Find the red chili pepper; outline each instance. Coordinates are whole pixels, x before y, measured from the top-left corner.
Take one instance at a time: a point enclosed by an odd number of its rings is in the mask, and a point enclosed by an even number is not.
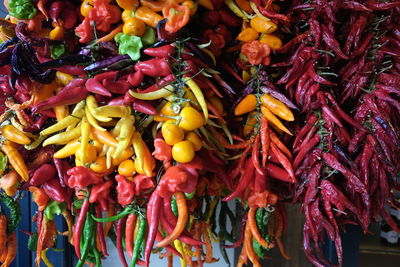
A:
[[[99,239],[101,250],[104,256],[108,256],[107,247],[104,234],[103,227],[103,223],[99,222],[96,222],[96,234]],[[102,217],[102,213],[101,209],[99,205],[96,205],[95,208],[95,214],[97,218],[101,218]],[[92,191],[91,194],[92,196]]]
[[[85,99],[88,94],[88,92],[83,86],[86,80],[77,78],[79,79],[75,79],[68,84],[60,91],[56,95],[51,97],[46,100],[40,102],[31,108],[33,113],[52,108],[56,106],[64,105],[68,105],[75,104],[84,99]]]
[[[173,46],[169,44],[160,47],[154,48],[147,48],[143,50],[143,53],[150,56],[160,58],[166,59],[170,59],[170,57],[174,55],[175,50]]]
[[[283,154],[273,142],[271,142],[270,147],[272,151],[277,157],[280,163],[286,170],[291,178],[291,182],[294,183],[296,182],[296,178],[294,172],[293,167],[291,163],[287,157]]]
[[[112,95],[98,80],[93,78],[89,78],[86,82],[85,85],[86,89],[90,92],[101,95],[111,97]]]
[[[52,199],[59,202],[67,202],[69,198],[68,192],[67,192],[66,188],[62,187],[58,179],[52,179],[43,184],[43,188],[48,196]]]
[[[115,79],[118,73],[118,71],[107,71],[109,72],[105,72],[95,75],[93,78],[100,82],[101,82],[106,79]]]
[[[55,177],[56,173],[56,172],[55,168],[52,165],[48,164],[44,164],[37,169],[36,169],[33,175],[29,180],[29,183],[34,186],[39,186],[51,179]]]
[[[174,75],[172,74],[170,74],[165,77],[161,79],[155,84],[141,91],[141,93],[145,93],[152,92],[158,90],[163,87],[169,84],[170,83],[174,82],[176,79]]]
[[[78,259],[81,259],[80,246],[80,241],[83,227],[89,208],[90,204],[87,198],[83,202],[78,218],[77,218],[73,233],[73,240],[75,251],[76,256],[77,254]]]
[[[239,184],[237,186],[233,192],[224,198],[223,197],[223,201],[228,201],[232,200],[237,197],[250,185],[251,181],[254,176],[255,169],[251,159],[247,159],[246,166],[246,167],[243,174],[240,178]]]
[[[160,213],[162,203],[162,199],[159,194],[157,188],[152,194],[149,200],[147,207],[147,222],[149,227],[148,230],[148,234],[145,247],[144,256],[146,266],[149,266],[150,255],[158,232],[158,227],[159,223]]]
[[[49,11],[49,14],[53,22],[54,23],[58,24],[58,20],[60,16],[61,12],[64,8],[65,7],[65,3],[62,1],[56,1],[51,3]]]
[[[172,158],[172,147],[167,144],[162,138],[157,138],[155,139],[154,140],[154,151],[152,154],[157,160],[164,161],[170,161]]]
[[[124,99],[125,97],[124,96],[120,96],[120,97],[115,98],[111,100],[106,104],[111,106],[115,105],[122,106],[126,105],[125,99]],[[128,92],[127,92],[128,94],[130,93]]]
[[[151,103],[148,103],[148,101],[138,100],[140,99],[135,99],[133,103],[132,104],[132,108],[137,111],[146,114],[151,115],[155,115],[157,114],[157,110],[153,107]]]
[[[317,132],[312,139],[308,142],[306,143],[305,144],[303,140],[303,144],[304,144],[295,158],[293,164],[294,168],[297,168],[304,158],[307,153],[308,153],[320,142],[321,138]]]
[[[142,71],[136,71],[128,75],[127,79],[129,83],[133,86],[139,86],[142,82],[144,78],[144,75]]]
[[[292,182],[292,179],[289,174],[286,170],[279,167],[272,163],[268,163],[266,166],[267,174],[273,178],[286,182]]]
[[[220,18],[220,21],[224,24],[230,27],[236,27],[240,26],[241,22],[241,19],[239,18],[229,10],[226,8],[222,8],[218,10]]]
[[[152,77],[163,77],[169,75],[171,72],[170,67],[168,63],[165,59],[161,58],[155,58],[149,60],[136,63],[134,67],[136,71],[142,71],[144,75],[146,75]]]
[[[110,180],[103,182],[105,183],[93,185],[91,189],[89,198],[89,202],[92,203],[98,202],[103,211],[107,211],[108,209],[108,199],[110,191],[110,189],[113,184],[114,183]],[[96,207],[99,206],[98,204]]]
[[[76,11],[72,8],[65,8],[61,13],[61,18],[63,22],[63,25],[62,25],[65,30],[69,30],[73,29],[75,25],[78,20],[78,17]],[[67,3],[69,3],[68,1]]]
[[[119,219],[117,223],[116,232],[116,245],[118,253],[121,263],[124,267],[128,267],[124,253],[123,244],[122,246],[123,232],[125,231],[123,231],[126,219],[126,217],[122,217],[124,218]]]
[[[135,187],[134,183],[128,180],[125,176],[119,174],[115,176],[115,180],[118,182],[116,189],[117,193],[118,203],[123,206],[128,205],[132,202],[135,195]]]
[[[130,83],[126,81],[122,80],[114,81],[114,77],[113,79],[104,79],[102,82],[103,86],[113,93],[118,94],[125,94],[131,87]]]
[[[252,155],[252,163],[254,166],[254,167],[259,174],[263,174],[263,170],[261,169],[259,159],[259,149],[260,139],[260,135],[257,135],[253,144]]]

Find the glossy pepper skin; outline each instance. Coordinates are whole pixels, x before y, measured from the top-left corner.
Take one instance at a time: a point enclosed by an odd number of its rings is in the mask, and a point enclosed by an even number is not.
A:
[[[35,171],[31,178],[30,177],[29,183],[33,186],[39,186],[51,179],[55,177],[56,173],[56,169],[51,165],[46,163],[47,164],[44,164],[37,169]]]
[[[97,184],[101,183],[103,181],[102,177],[90,169],[82,166],[77,166],[79,167],[75,167],[68,170],[67,173],[70,177],[68,181],[68,186],[72,188],[77,188],[79,189],[84,188],[90,185]]]
[[[58,179],[52,179],[43,184],[43,188],[48,196],[54,200],[58,202],[65,202],[69,200],[70,196],[66,188],[62,187]]]
[[[21,19],[31,19],[37,14],[37,10],[34,5],[33,1],[27,0],[8,0],[8,5],[10,9],[10,15],[16,18]]]
[[[152,59],[140,62],[135,64],[135,67],[134,67],[136,71],[141,71],[144,75],[152,77],[163,77],[169,75],[171,72],[170,67],[167,61],[163,58],[154,58],[156,59]]]

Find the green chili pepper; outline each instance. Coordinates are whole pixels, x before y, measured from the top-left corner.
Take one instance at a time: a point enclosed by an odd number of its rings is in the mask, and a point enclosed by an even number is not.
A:
[[[56,45],[52,45],[50,46],[51,56],[52,59],[56,59],[64,55],[66,51],[66,48],[64,44],[60,44]]]
[[[237,232],[236,218],[234,214],[229,208],[228,204],[226,202],[222,202],[228,216],[231,223],[232,230],[230,234],[232,237],[236,236]]]
[[[134,213],[135,211],[134,207],[130,205],[128,205],[123,211],[118,214],[114,216],[103,218],[98,218],[96,217],[92,214],[91,216],[94,221],[99,222],[110,222],[118,220],[129,214]]]
[[[171,209],[175,216],[176,217],[178,217],[178,209],[176,201],[176,200],[172,195],[171,202]]]
[[[50,220],[54,220],[54,214],[59,215],[64,211],[67,209],[66,204],[63,202],[51,201],[46,207],[44,211],[44,214],[46,218]]]
[[[94,230],[95,224],[92,218],[92,216],[86,216],[86,218],[84,226],[82,233],[83,233],[83,239],[85,240],[82,246],[81,247],[81,251],[82,253],[81,258],[76,265],[76,267],[82,267],[85,262],[89,254],[89,247],[95,239]]]
[[[227,206],[225,202],[222,202],[221,204],[221,208],[219,216],[220,235],[224,238],[223,239],[227,240],[233,243],[235,242],[235,241],[234,237],[230,234],[228,232],[226,228],[227,220]]]
[[[37,10],[35,6],[32,1],[28,0],[8,0],[8,4],[10,8],[10,15],[18,19],[31,19],[37,14]]]
[[[92,246],[93,250],[92,252],[93,252],[95,260],[96,267],[102,266],[101,265],[101,258],[100,253],[97,248],[96,243],[96,239],[95,235],[94,235],[91,246]]]
[[[219,246],[220,250],[223,257],[228,266],[232,266],[231,265],[225,246],[224,248],[225,242],[221,237],[220,235],[220,239]]]
[[[142,35],[141,39],[144,46],[149,46],[155,43],[156,39],[155,30],[151,27],[146,27],[145,33]]]
[[[0,196],[2,199],[4,203],[8,208],[10,211],[9,219],[7,225],[7,235],[8,235],[14,231],[17,227],[20,221],[21,221],[22,215],[20,207],[18,201],[8,196],[3,192],[2,192]],[[17,198],[15,199],[18,199],[18,195]]]
[[[35,232],[29,237],[28,242],[28,249],[32,251],[36,251],[38,239],[38,234],[39,233]]]
[[[129,55],[131,59],[135,61],[139,59],[141,55],[140,50],[143,46],[141,38],[137,36],[132,36],[121,33],[118,33],[114,38],[117,43],[118,43],[119,49],[119,54],[127,54]]]
[[[139,227],[138,231],[137,236],[134,243],[134,248],[132,254],[132,260],[130,266],[130,267],[134,267],[136,264],[137,260],[138,260],[141,249],[141,244],[142,246],[144,236],[146,229],[146,220],[143,215],[142,217],[140,214],[139,219]]]
[[[265,256],[265,252],[263,247],[254,239],[253,240],[253,248],[255,252],[258,256],[259,258],[263,259]]]

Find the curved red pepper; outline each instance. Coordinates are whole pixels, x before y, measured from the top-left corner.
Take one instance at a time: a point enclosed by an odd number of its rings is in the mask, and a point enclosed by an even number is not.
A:
[[[51,165],[46,163],[47,164],[44,164],[37,169],[35,171],[32,177],[30,178],[29,183],[34,186],[39,186],[46,182],[47,181],[55,177],[56,173],[56,172],[55,168]]]
[[[165,59],[161,58],[155,58],[149,60],[136,63],[134,67],[136,71],[142,71],[144,75],[146,75],[152,77],[163,77],[169,75],[171,72],[170,67],[168,63]]]

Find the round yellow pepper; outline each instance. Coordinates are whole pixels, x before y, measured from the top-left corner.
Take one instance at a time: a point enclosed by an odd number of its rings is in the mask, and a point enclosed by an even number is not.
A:
[[[177,114],[176,112],[175,114],[173,107],[173,103],[171,102],[167,102],[161,109],[158,114],[157,113],[154,117],[154,121],[159,121],[157,122],[166,121],[170,119],[167,117],[166,116],[176,116]],[[166,115],[165,116],[161,116],[164,115]]]
[[[185,137],[185,140],[187,140],[191,142],[193,146],[195,151],[199,151],[202,148],[203,144],[201,139],[197,134],[193,132],[189,132]]]
[[[107,168],[107,164],[106,161],[107,161],[105,156],[100,156],[102,157],[97,157],[97,158],[94,162],[90,164],[90,169],[97,173],[108,173],[112,171],[112,168]]]
[[[177,125],[170,122],[171,123],[167,123],[162,126],[162,134],[165,141],[168,145],[173,145],[179,142],[184,139],[184,132],[183,128]]]
[[[129,19],[133,17],[134,17],[134,10],[130,10],[126,9],[122,12],[121,16],[122,20],[124,23]]]
[[[130,35],[141,36],[144,34],[146,26],[144,22],[143,21],[133,17],[127,19],[124,24],[122,29],[124,34]]]
[[[120,163],[118,167],[118,173],[127,177],[133,176],[135,172],[135,165],[133,160],[131,159],[127,159]]]
[[[204,125],[204,119],[201,113],[192,107],[190,106],[188,107],[184,107],[180,113],[180,119],[179,126],[183,128],[184,130],[188,131],[192,131],[199,128]]]
[[[172,156],[174,160],[180,163],[187,163],[192,161],[195,155],[194,147],[192,143],[187,140],[176,143],[173,147],[172,150]]]
[[[80,10],[81,15],[84,17],[88,17],[90,12],[94,7],[94,0],[84,0],[81,5]]]

